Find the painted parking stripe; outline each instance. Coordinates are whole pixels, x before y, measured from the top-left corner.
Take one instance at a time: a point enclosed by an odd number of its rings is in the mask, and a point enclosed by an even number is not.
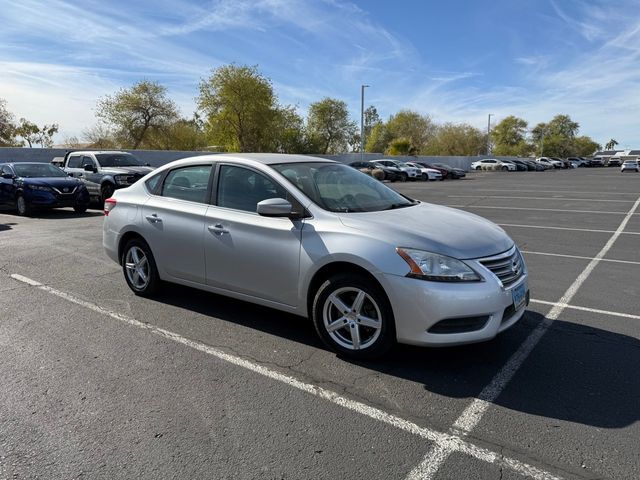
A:
[[[633,319],[640,320],[640,315],[635,315],[626,313],[597,309],[586,307],[578,306],[567,304],[561,305],[566,309],[572,309],[586,312],[593,313],[610,316],[616,316],[620,317]],[[535,299],[531,299],[530,302],[539,304],[544,305],[555,306],[558,302],[553,302]]]
[[[565,254],[550,253],[533,251],[521,250],[522,253],[536,255],[549,256],[571,258],[575,259],[590,260],[594,260],[594,258],[592,257],[581,256]],[[597,261],[604,262],[622,263],[627,264],[640,265],[640,262],[636,261],[619,260],[613,259],[608,259],[602,258]]]
[[[615,230],[588,229],[582,228],[561,227],[551,226],[534,225],[516,224],[498,223],[499,226],[504,227],[526,228],[543,229],[558,230],[575,231],[595,233],[615,233]],[[640,235],[640,232],[622,232],[623,235]]]
[[[536,480],[563,480],[561,477],[515,459],[501,456],[501,454],[473,444],[454,434],[440,432],[424,427],[382,410],[347,398],[335,392],[297,379],[237,356],[229,354],[217,348],[189,339],[171,331],[145,323],[78,298],[68,293],[53,288],[19,274],[10,274],[11,278],[103,315],[215,357],[225,362],[248,370],[320,398],[362,415],[373,419],[420,437],[443,447],[447,451],[457,451],[485,462],[495,464]]]
[[[485,191],[508,192],[517,192],[519,193],[524,192],[547,193],[559,193],[566,194],[568,190],[561,190],[531,190],[524,189],[527,187],[531,187],[531,185],[528,185],[522,189],[478,189],[478,191]],[[638,192],[614,192],[592,191],[573,191],[572,189],[571,193],[586,194],[595,194],[618,195],[631,195],[635,198]]]
[[[557,200],[572,201],[588,201],[594,203],[602,202],[615,203],[629,203],[633,204],[635,200],[617,200],[585,198],[571,198],[555,196],[553,197],[538,197],[518,196],[474,195],[448,195],[449,198],[478,198],[485,199],[489,198],[508,199],[538,200],[553,201]]]
[[[451,427],[450,432],[465,437],[477,426],[490,406],[506,387],[551,325],[560,315],[584,283],[624,230],[640,204],[640,196],[626,214],[619,226],[600,251],[587,265],[565,292],[558,302],[554,304],[549,312],[530,334],[489,383],[463,412]],[[420,464],[409,473],[406,480],[431,480],[454,450],[448,450],[441,444],[435,444],[425,456]]]
[[[578,213],[600,214],[617,215],[627,215],[627,212],[602,211],[598,210],[594,211],[588,210],[560,209],[541,208],[523,207],[492,206],[472,205],[446,205],[444,206],[455,208],[476,208],[491,209],[514,210],[537,211],[557,212]]]

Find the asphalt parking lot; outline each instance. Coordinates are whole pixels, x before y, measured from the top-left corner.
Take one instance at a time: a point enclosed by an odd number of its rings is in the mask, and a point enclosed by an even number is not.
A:
[[[640,176],[606,168],[540,172],[474,172],[461,181],[392,184],[400,192],[421,200],[453,206],[481,215],[501,225],[522,248],[529,269],[532,301],[522,321],[489,343],[442,349],[398,347],[382,360],[367,363],[344,360],[322,347],[309,321],[273,310],[181,287],[168,287],[155,299],[136,298],[127,287],[118,266],[107,259],[101,248],[102,212],[93,209],[79,216],[65,209],[24,218],[0,211],[0,362],[3,371],[0,393],[0,478],[37,478],[404,479],[577,479],[636,479],[640,477],[640,299]]]

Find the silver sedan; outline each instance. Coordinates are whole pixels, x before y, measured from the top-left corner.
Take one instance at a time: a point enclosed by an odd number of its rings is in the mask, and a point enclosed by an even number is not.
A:
[[[529,298],[526,267],[520,252],[506,233],[499,227],[485,219],[463,211],[412,200],[353,168],[328,160],[304,156],[269,154],[238,154],[195,157],[166,164],[132,186],[115,192],[105,203],[103,242],[107,254],[121,265],[126,282],[136,295],[156,295],[162,282],[178,283],[311,318],[320,337],[329,347],[342,354],[359,358],[370,358],[383,354],[396,342],[429,346],[455,345],[489,340],[521,319]]]

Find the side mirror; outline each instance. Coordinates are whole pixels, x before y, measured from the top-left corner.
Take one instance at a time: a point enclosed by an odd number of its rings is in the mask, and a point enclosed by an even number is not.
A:
[[[14,175],[10,173],[3,173],[1,177],[4,179],[6,179],[10,180],[14,178]]]
[[[272,198],[261,201],[257,205],[257,213],[262,216],[269,217],[289,217],[292,213],[292,207],[291,203],[284,199],[280,198]]]
[[[93,165],[84,165],[84,171],[91,172],[96,172],[97,170],[97,168]]]
[[[74,175],[74,174],[70,172],[66,174],[70,177],[73,177]]]

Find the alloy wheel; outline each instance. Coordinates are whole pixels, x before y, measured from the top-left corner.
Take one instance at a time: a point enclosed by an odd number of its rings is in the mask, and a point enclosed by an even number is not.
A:
[[[125,258],[125,266],[127,278],[134,287],[139,290],[143,290],[148,285],[150,277],[149,264],[148,260],[143,250],[137,246],[132,246],[127,252]]]
[[[367,348],[376,342],[382,332],[382,315],[379,306],[371,296],[361,289],[353,287],[344,287],[336,290],[328,296],[323,306],[323,322],[326,331],[333,341],[344,348],[351,350],[359,350]]]

